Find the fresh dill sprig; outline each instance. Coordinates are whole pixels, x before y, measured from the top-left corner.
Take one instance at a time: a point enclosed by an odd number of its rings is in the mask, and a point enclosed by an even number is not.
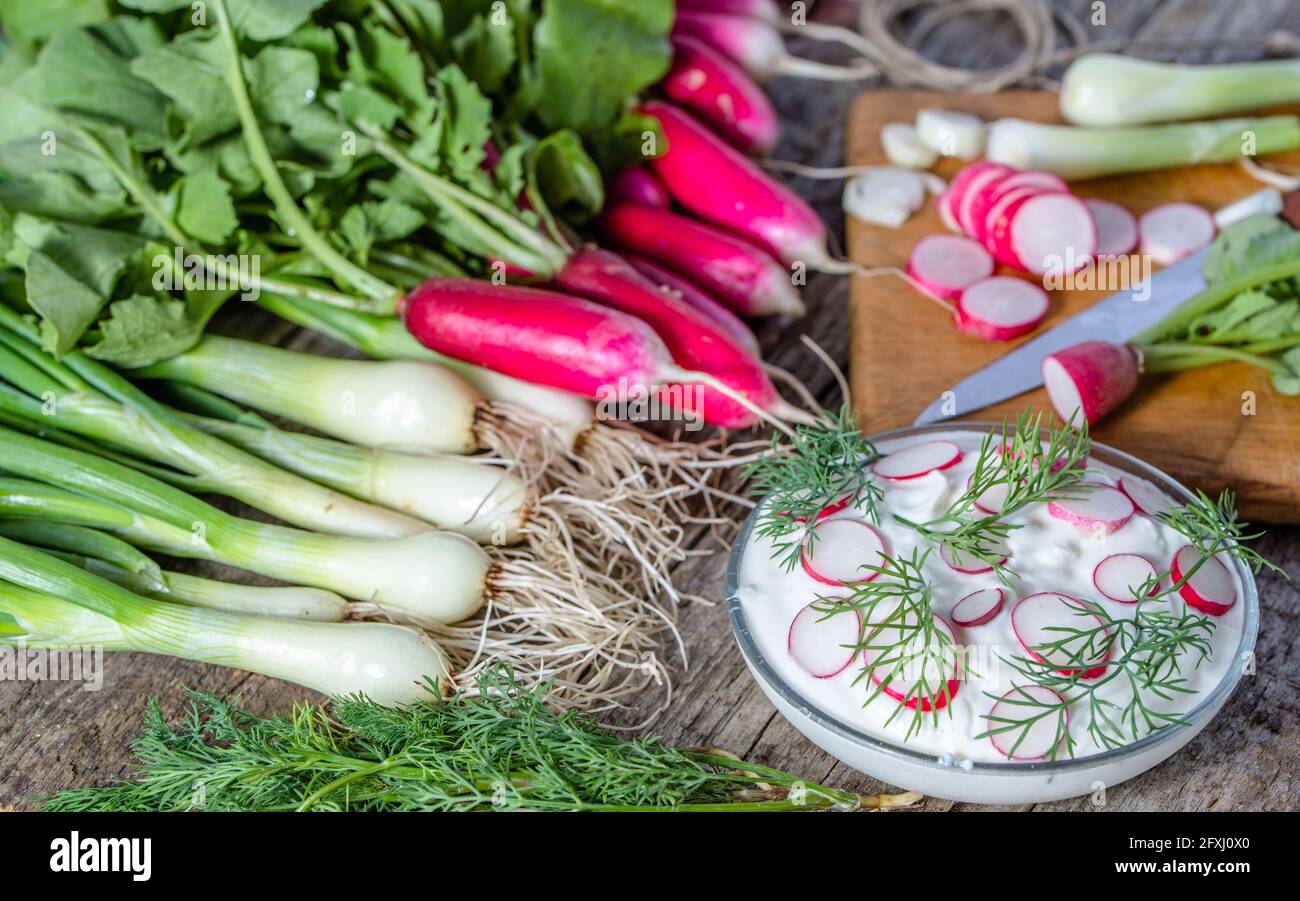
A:
[[[788,444],[783,444],[779,436],[774,436],[771,452],[745,468],[743,477],[747,480],[752,494],[769,496],[754,525],[755,535],[772,540],[774,556],[788,572],[796,566],[807,543],[815,539],[817,516],[830,505],[843,502],[845,509],[863,512],[874,524],[879,524],[879,505],[883,498],[880,487],[873,482],[866,466],[880,455],[854,424],[851,412],[846,405],[824,424],[795,426]]]
[[[1198,491],[1195,499],[1174,509],[1157,514],[1157,518],[1183,535],[1202,552],[1202,561],[1216,554],[1222,554],[1246,564],[1256,575],[1266,568],[1286,576],[1286,572],[1249,547],[1244,543],[1264,536],[1264,532],[1247,533],[1248,524],[1238,519],[1234,493],[1224,490],[1216,502],[1202,491]]]

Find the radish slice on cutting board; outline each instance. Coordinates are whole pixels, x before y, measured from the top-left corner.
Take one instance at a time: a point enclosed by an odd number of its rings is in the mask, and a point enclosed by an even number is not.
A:
[[[962,331],[988,341],[1008,341],[1033,330],[1045,317],[1049,307],[1049,296],[1041,288],[1022,279],[1008,276],[994,276],[975,282],[962,292],[956,306],[955,315],[958,328]]]
[[[1008,167],[997,165],[991,165],[975,172],[962,188],[960,194],[954,197],[953,209],[957,223],[966,234],[973,236],[977,234],[973,218],[976,202],[982,203],[986,191],[992,188],[996,183],[1014,172]]]
[[[838,586],[847,583],[872,581],[880,574],[861,569],[864,564],[879,566],[886,551],[885,543],[879,532],[871,526],[857,519],[824,519],[814,526],[801,554],[802,567],[808,575],[821,583]]]
[[[939,234],[926,236],[914,245],[907,264],[907,273],[927,290],[944,300],[954,300],[969,286],[991,275],[995,264],[989,253],[976,242],[966,237]]]
[[[1189,606],[1213,616],[1221,616],[1229,611],[1237,601],[1237,589],[1230,570],[1217,556],[1212,556],[1199,566],[1179,590],[1179,594]],[[1193,545],[1183,545],[1174,556],[1170,572],[1176,584],[1200,560],[1201,551]]]
[[[1096,254],[1097,236],[1091,213],[1081,199],[1071,194],[1047,193],[1025,199],[1014,212],[1009,212],[1010,224],[1008,242],[1010,251],[1027,271],[1039,275],[1051,272],[1070,272],[1082,267]]]
[[[1089,632],[1103,625],[1103,621],[1073,597],[1053,592],[1043,592],[1026,596],[1013,608],[1011,616],[1013,630],[1020,644],[1033,659],[1056,668],[1062,675],[1073,675],[1079,670],[1071,667],[1082,667],[1081,679],[1097,678],[1106,672],[1104,664],[1109,658],[1111,641],[1095,633],[1088,636],[1072,636],[1066,630]],[[1059,647],[1044,647],[1064,641],[1066,645]]]
[[[1162,205],[1148,210],[1138,221],[1141,251],[1151,256],[1154,261],[1163,265],[1169,265],[1209,244],[1214,238],[1217,230],[1213,216],[1201,207],[1186,202],[1176,202]]]
[[[1107,535],[1112,534],[1128,523],[1135,511],[1134,503],[1123,493],[1114,487],[1084,483],[1089,490],[1074,497],[1061,497],[1048,502],[1048,512],[1054,517],[1067,522],[1083,530]]]
[[[880,687],[882,692],[910,709],[926,711],[942,709],[957,693],[960,686],[960,670],[956,638],[951,626],[939,616],[933,615],[933,627],[928,636],[918,625],[914,615],[909,612],[893,622],[883,605],[877,605],[872,615],[878,617],[878,622],[867,621],[862,660],[873,682]],[[946,636],[946,644],[939,636]],[[897,616],[897,607],[891,613]]]
[[[939,551],[940,558],[954,571],[965,575],[976,575],[991,572],[994,566],[981,560],[972,558],[941,543]],[[998,543],[989,549],[999,556],[998,566],[1005,564],[1009,558],[1009,549],[1002,543]]]
[[[951,611],[951,618],[956,625],[967,628],[980,626],[992,621],[1002,609],[1005,599],[1004,589],[994,587],[980,589],[969,594],[960,599]]]
[[[1138,243],[1139,235],[1138,222],[1130,212],[1119,204],[1099,199],[1087,199],[1085,202],[1093,217],[1097,232],[1097,247],[1096,254],[1099,259],[1125,255],[1132,252]]]
[[[1062,727],[1068,727],[1068,709],[1060,695],[1045,686],[1032,684],[1014,686],[995,703],[987,716],[990,731],[1005,727],[1007,731],[991,734],[990,739],[996,749],[1005,756],[1014,760],[1036,760],[1045,758],[1055,749],[1063,733]],[[1028,729],[1012,724],[1025,722],[1038,711],[1048,707],[1059,707],[1060,713],[1048,713],[1038,718]]]
[[[871,469],[879,476],[893,480],[906,480],[921,477],[933,471],[946,469],[958,463],[962,458],[962,452],[959,446],[953,442],[945,440],[938,440],[913,445],[887,455],[874,463]]]
[[[791,622],[787,642],[788,652],[797,664],[815,678],[824,679],[833,677],[844,671],[857,656],[857,646],[861,639],[861,619],[856,610],[850,609],[829,614],[825,600],[818,600],[801,609]],[[840,600],[827,597],[826,601]]]
[[[1156,595],[1160,587],[1153,581],[1157,575],[1156,566],[1147,558],[1139,554],[1123,553],[1107,556],[1096,565],[1092,576],[1093,584],[1101,594],[1110,600],[1121,603],[1136,603],[1139,599],[1137,595],[1143,585],[1151,584],[1146,596]]]
[[[1150,482],[1131,475],[1124,475],[1119,478],[1118,487],[1133,503],[1137,511],[1151,517],[1170,511],[1176,506],[1163,492]]]

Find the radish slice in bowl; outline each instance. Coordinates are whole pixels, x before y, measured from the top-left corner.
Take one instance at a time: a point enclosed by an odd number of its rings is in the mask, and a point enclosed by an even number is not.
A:
[[[944,440],[936,440],[913,445],[890,454],[875,462],[872,467],[873,472],[881,477],[893,480],[906,480],[921,477],[933,471],[946,469],[958,463],[962,458],[962,452],[959,446],[953,442]]]
[[[1141,250],[1159,264],[1168,265],[1206,246],[1214,239],[1217,229],[1213,216],[1201,207],[1191,203],[1177,202],[1162,205],[1148,210],[1140,219],[1138,223]]]
[[[823,679],[834,677],[846,669],[858,655],[857,646],[861,638],[861,619],[856,610],[848,609],[830,613],[826,602],[819,599],[802,608],[792,621],[788,633],[787,648],[791,656],[800,667],[816,678]],[[834,601],[839,598],[827,598],[826,601]]]
[[[1048,311],[1049,301],[1047,293],[1040,288],[1021,279],[1007,276],[994,276],[974,283],[961,293],[955,312],[958,329],[988,341],[1008,341],[1033,330],[1042,320]]]
[[[974,506],[982,512],[995,515],[1001,513],[1010,487],[1007,482],[1000,482],[992,485],[974,499]],[[974,478],[974,474],[967,480],[967,487],[969,490]]]
[[[876,621],[866,623],[862,661],[872,681],[887,695],[910,709],[926,711],[943,709],[958,692],[961,677],[956,638],[950,625],[939,616],[932,614],[932,627],[928,633],[917,625],[915,615],[909,611],[900,616],[897,607],[886,613],[887,605],[877,605],[872,614]]]
[[[1174,503],[1152,483],[1132,475],[1122,475],[1118,482],[1118,487],[1133,503],[1137,511],[1148,516],[1153,517],[1174,509]]]
[[[1005,599],[1005,591],[1001,588],[994,587],[976,590],[960,599],[951,611],[951,619],[956,625],[967,628],[980,626],[992,621],[1002,609]]]
[[[1048,512],[1054,517],[1070,523],[1080,529],[1105,535],[1113,534],[1127,524],[1135,512],[1134,504],[1123,492],[1109,486],[1084,483],[1087,490],[1075,497],[1065,497],[1054,499],[1048,503]]]
[[[973,240],[960,235],[929,235],[915,243],[909,258],[906,270],[910,276],[934,295],[947,300],[954,300],[969,286],[991,275],[994,268],[993,259],[986,250]]]
[[[1073,676],[1081,670],[1080,679],[1097,678],[1106,672],[1105,662],[1109,659],[1112,635],[1097,630],[1105,624],[1078,599],[1054,592],[1043,592],[1025,596],[1012,610],[1012,627],[1017,639],[1031,658],[1054,667],[1058,673]]]
[[[1108,599],[1116,602],[1130,604],[1139,601],[1138,594],[1144,585],[1150,585],[1147,596],[1155,595],[1160,589],[1154,580],[1157,575],[1156,566],[1147,558],[1138,554],[1122,553],[1108,556],[1098,563],[1093,572],[1092,581],[1097,590]]]
[[[993,571],[994,566],[979,559],[972,558],[941,543],[939,550],[939,555],[943,562],[956,572],[966,575],[977,575]],[[1004,565],[1009,559],[1009,549],[1003,544],[996,544],[991,550],[995,554],[999,555],[998,565]]]
[[[1068,709],[1060,695],[1044,685],[1015,685],[995,703],[987,716],[991,742],[1000,753],[1012,760],[1038,760],[1049,756],[1060,741],[1068,725]],[[1048,712],[1040,716],[1026,729],[1022,724],[1035,716],[1037,711],[1052,707],[1060,708],[1058,712]]]
[[[1222,616],[1233,607],[1237,599],[1237,591],[1235,582],[1230,571],[1217,556],[1212,556],[1192,572],[1186,583],[1179,589],[1179,594],[1189,606],[1213,616]],[[1185,575],[1190,572],[1200,558],[1202,551],[1190,544],[1180,548],[1174,556],[1171,571],[1175,583],[1182,581]]]
[[[1139,235],[1138,222],[1130,212],[1119,204],[1099,199],[1086,199],[1085,203],[1092,215],[1097,232],[1097,258],[1106,258],[1130,254],[1138,244]]]
[[[847,583],[872,581],[878,577],[878,573],[861,569],[864,564],[879,566],[886,551],[885,543],[879,532],[867,523],[852,519],[824,519],[813,527],[801,553],[801,562],[804,570],[810,577],[824,584],[839,586]]]

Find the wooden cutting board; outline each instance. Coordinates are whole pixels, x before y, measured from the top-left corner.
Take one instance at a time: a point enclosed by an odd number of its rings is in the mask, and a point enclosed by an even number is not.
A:
[[[1225,487],[1236,491],[1242,518],[1267,522],[1300,522],[1300,397],[1283,397],[1274,391],[1266,372],[1234,362],[1171,375],[1144,376],[1132,398],[1093,429],[1096,439],[1147,460],[1193,487],[1215,494]],[[1019,342],[989,343],[957,332],[944,311],[896,277],[854,277],[851,298],[851,379],[860,426],[868,433],[908,425],[933,399]],[[989,120],[1009,116],[1058,123],[1057,95],[1044,91],[1009,91],[988,95],[911,91],[872,91],[859,96],[850,115],[846,152],[848,164],[885,164],[879,140],[881,126],[892,121],[911,122],[920,107],[965,109]],[[1076,183],[1077,194],[1119,202],[1135,214],[1173,200],[1197,203],[1212,211],[1263,187],[1235,164],[1194,167]],[[848,237],[850,257],[869,266],[904,266],[913,244],[923,236],[946,231],[932,202],[897,230],[871,225],[849,217]],[[1107,295],[1110,291],[1053,291],[1052,308],[1041,329],[1053,326]],[[1027,406],[1051,410],[1042,388],[961,418],[999,420],[1019,414]],[[958,161],[944,160],[935,171],[948,180],[962,166]],[[1269,158],[1290,168],[1300,168],[1300,152]]]

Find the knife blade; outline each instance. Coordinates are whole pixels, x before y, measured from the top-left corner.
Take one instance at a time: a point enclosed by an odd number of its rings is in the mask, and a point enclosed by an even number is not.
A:
[[[938,422],[975,411],[1033,389],[1042,384],[1041,366],[1043,357],[1088,339],[1100,339],[1123,343],[1157,322],[1170,311],[1204,289],[1203,263],[1211,248],[1207,247],[1159,271],[1148,280],[1138,282],[1113,294],[1011,351],[944,392],[917,417],[914,426]]]

